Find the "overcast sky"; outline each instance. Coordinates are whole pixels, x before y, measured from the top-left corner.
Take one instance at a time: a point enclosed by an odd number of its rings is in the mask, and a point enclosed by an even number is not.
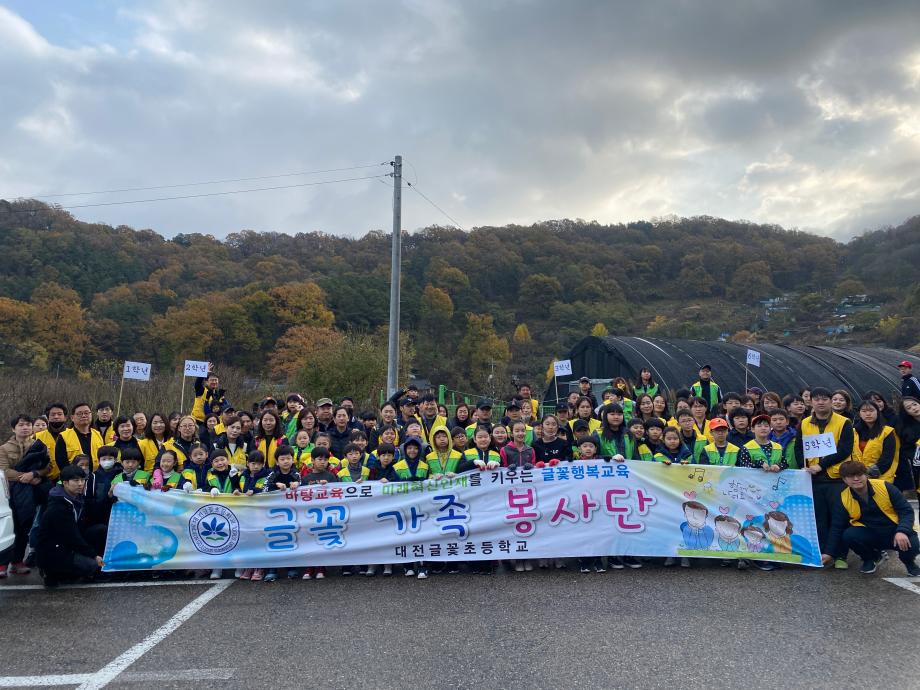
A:
[[[0,0],[0,198],[154,186],[379,164],[400,152],[406,161],[405,177],[465,228],[571,217],[607,222],[702,214],[781,224],[844,238],[918,214],[920,204],[920,3],[834,0],[562,2],[405,0],[401,2],[203,1],[185,0],[144,2]],[[390,190],[377,179],[227,196],[75,209],[78,219],[152,228],[166,235],[197,231],[221,236],[242,229],[358,235],[391,225]],[[53,199],[65,206],[380,175],[389,168],[378,166],[309,176]],[[404,195],[404,229],[451,222],[409,190]]]

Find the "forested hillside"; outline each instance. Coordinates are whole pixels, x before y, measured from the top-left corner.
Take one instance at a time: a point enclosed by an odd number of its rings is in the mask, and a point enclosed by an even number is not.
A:
[[[777,227],[701,217],[615,225],[562,219],[529,226],[482,227],[469,232],[434,226],[404,238],[403,321],[417,372],[462,390],[481,390],[490,373],[541,378],[549,361],[589,332],[690,337],[785,340],[799,342],[858,341],[910,347],[920,342],[920,217],[847,243]],[[89,224],[33,201],[0,202],[0,355],[5,365],[86,372],[98,360],[138,359],[168,366],[186,358],[205,358],[281,379],[298,373],[305,363],[328,359],[343,347],[343,332],[366,334],[370,344],[388,319],[389,236],[375,231],[355,240],[321,234],[235,233],[222,242],[203,234],[181,234],[168,241],[153,231]]]

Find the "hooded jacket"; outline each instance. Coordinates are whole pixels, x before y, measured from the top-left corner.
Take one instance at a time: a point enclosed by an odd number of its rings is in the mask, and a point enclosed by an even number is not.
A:
[[[410,436],[405,441],[400,447],[400,459],[393,464],[392,466],[398,477],[398,481],[421,481],[427,478],[429,471],[429,467],[427,463],[424,459],[427,448],[418,437]],[[413,445],[419,448],[419,452],[415,459],[410,459],[405,452],[405,448],[410,445]]]
[[[465,471],[464,466],[463,456],[460,452],[453,449],[453,443],[451,435],[446,426],[442,424],[431,428],[431,451],[424,457],[432,475],[441,475],[449,473],[456,474]],[[447,451],[438,451],[434,440],[437,434],[444,434],[447,439]]]
[[[44,570],[54,572],[66,572],[71,571],[74,553],[95,559],[96,554],[84,538],[77,526],[83,512],[83,495],[70,496],[62,486],[55,486],[50,492],[48,502],[40,520],[36,543],[37,564]]]

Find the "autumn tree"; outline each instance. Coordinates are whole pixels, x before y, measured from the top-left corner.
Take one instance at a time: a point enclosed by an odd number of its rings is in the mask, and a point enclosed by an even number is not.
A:
[[[31,330],[33,341],[47,353],[49,366],[60,365],[69,369],[76,369],[83,357],[89,341],[86,326],[86,311],[82,308],[79,296],[74,290],[52,282],[39,286],[32,294]]]
[[[604,337],[609,335],[609,332],[606,326],[602,322],[598,322],[591,328],[591,335],[598,337]]]
[[[499,382],[504,382],[506,368],[511,357],[508,341],[498,336],[495,330],[492,316],[469,313],[467,317],[467,330],[458,348],[458,357],[461,369],[468,384],[476,391],[497,390]]]

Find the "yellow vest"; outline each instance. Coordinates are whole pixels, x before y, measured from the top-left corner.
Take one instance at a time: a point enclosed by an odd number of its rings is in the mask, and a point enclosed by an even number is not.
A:
[[[75,457],[83,453],[83,450],[77,432],[74,428],[68,428],[63,431],[59,437],[59,441],[63,439],[66,445],[68,463],[72,463]],[[100,433],[96,429],[91,427],[90,432],[91,438],[90,442],[91,446],[91,454],[93,470],[98,469],[98,450],[105,444]]]
[[[278,448],[277,439],[271,438],[267,439],[263,438],[256,441],[256,446],[255,450],[262,452],[265,458],[266,467],[272,468],[276,465],[276,452]]]
[[[860,441],[858,435],[854,429],[854,445],[852,459],[858,460],[868,467],[877,462],[881,456],[884,443],[888,436],[894,434],[894,429],[886,425],[879,436],[869,440],[862,451],[859,446]],[[893,460],[889,469],[878,478],[883,481],[893,482],[898,465],[900,440],[895,434],[895,447]]]
[[[55,457],[56,439],[48,428],[35,434],[35,439],[42,442],[48,450],[48,453],[51,461],[49,467],[48,479],[53,483],[56,483],[60,473],[60,471],[55,461]]]
[[[890,498],[887,487],[884,481],[879,479],[869,479],[868,482],[873,491],[871,498],[882,512],[894,523],[898,524],[898,516],[893,507]],[[865,526],[860,522],[861,514],[861,507],[859,502],[854,496],[848,486],[841,494],[841,500],[850,517],[850,524],[853,526]]]
[[[160,449],[157,443],[154,439],[138,439],[138,443],[144,459],[144,463],[142,468],[145,472],[152,473],[154,469],[155,461]],[[177,452],[177,462],[176,467],[178,468],[182,466],[179,456],[180,452]]]
[[[601,428],[601,421],[595,418],[591,418],[587,420],[589,427],[588,429],[589,433],[598,433]],[[577,419],[573,419],[568,422],[571,429],[574,429],[574,424]]]
[[[844,425],[848,420],[844,417],[836,413],[832,412],[823,433],[832,433],[834,436],[835,444],[839,446]],[[812,421],[812,417],[810,416],[803,419],[800,424],[799,431],[800,436],[816,435],[822,433],[818,426]],[[827,476],[835,479],[839,478],[839,463],[827,469]],[[812,466],[819,463],[821,458],[815,457],[805,457],[806,466]],[[841,462],[850,459],[848,458],[842,458]]]

